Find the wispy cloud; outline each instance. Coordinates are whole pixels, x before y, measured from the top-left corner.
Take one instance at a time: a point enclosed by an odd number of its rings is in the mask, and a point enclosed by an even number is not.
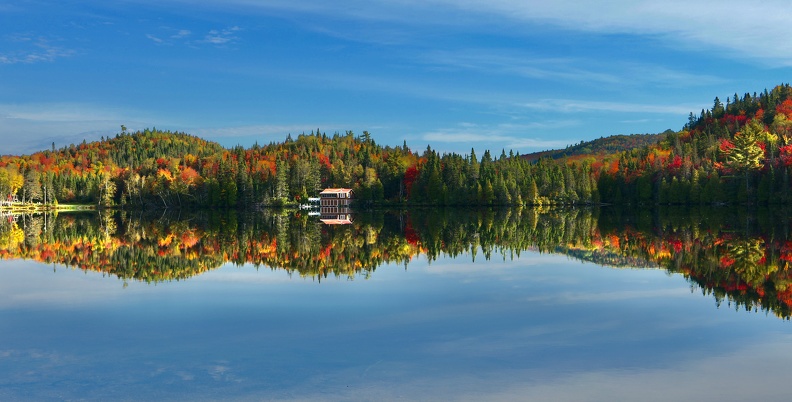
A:
[[[632,62],[622,62],[611,60],[605,62],[588,58],[566,57],[544,57],[520,50],[492,48],[494,49],[468,49],[452,51],[446,50],[432,52],[415,57],[428,65],[453,70],[465,70],[488,74],[499,74],[539,80],[553,80],[561,82],[575,82],[625,86],[637,86],[641,84],[654,84],[666,87],[670,85],[684,87],[716,84],[725,81],[715,76],[703,74],[694,74],[657,65]]]
[[[652,104],[629,103],[602,101],[579,100],[563,99],[544,99],[537,101],[518,104],[518,106],[529,109],[542,110],[570,113],[596,111],[612,112],[641,113],[663,114],[684,115],[701,108],[701,105],[674,105]]]
[[[610,34],[627,34],[650,35],[662,40],[672,41],[675,46],[691,46],[701,49],[712,47],[719,49],[723,57],[756,57],[775,64],[792,65],[792,43],[788,39],[792,34],[792,24],[787,23],[792,17],[792,10],[785,0],[769,0],[748,5],[739,0],[705,0],[694,2],[682,0],[671,0],[660,2],[649,0],[596,0],[587,2],[584,7],[578,0],[561,0],[539,3],[514,0],[429,0],[434,3],[474,13],[493,15],[515,21],[549,24],[571,30]],[[737,14],[743,23],[731,24]],[[737,53],[722,53],[726,49]]]
[[[458,25],[463,29],[472,29],[476,26],[503,30],[502,21],[518,22],[507,26],[519,34],[519,29],[534,29],[538,26],[553,26],[572,31],[608,34],[630,34],[647,36],[665,42],[674,47],[694,48],[700,51],[715,52],[721,57],[743,58],[749,63],[753,57],[770,64],[788,66],[792,65],[792,25],[792,10],[786,0],[769,0],[747,4],[740,0],[703,0],[692,2],[685,0],[593,0],[583,4],[578,0],[563,0],[540,2],[527,2],[523,0],[383,0],[377,1],[343,0],[331,4],[317,0],[292,1],[272,0],[265,2],[250,0],[230,0],[222,2],[223,7],[231,4],[265,12],[296,13],[319,15],[328,18],[403,23],[414,25]],[[730,23],[737,15],[743,23]],[[208,2],[217,6],[222,3]]]
[[[230,28],[219,30],[212,30],[207,33],[204,38],[201,42],[216,45],[226,45],[232,43],[239,39],[235,35],[240,29],[239,27],[235,26]]]
[[[180,39],[188,37],[191,35],[191,31],[189,30],[184,29],[180,29],[176,34],[172,35],[171,36],[172,39]]]
[[[217,139],[249,139],[257,141],[261,144],[271,141],[282,141],[289,135],[296,136],[303,133],[310,133],[318,128],[324,132],[330,133],[349,129],[349,127],[344,128],[342,124],[325,122],[323,123],[313,122],[315,123],[304,123],[276,125],[265,124],[257,125],[231,126],[213,128],[201,127],[190,130],[194,134],[208,138]]]
[[[132,129],[140,129],[157,125],[158,121],[153,118],[147,118],[137,111],[115,109],[88,104],[74,103],[38,103],[36,104],[0,104],[0,132],[16,140],[3,145],[2,152],[6,154],[26,154],[50,148],[51,143],[55,142],[58,147],[85,140],[90,141],[97,140],[102,136],[108,136],[119,132],[121,123]]]
[[[581,60],[569,58],[545,58],[526,53],[518,54],[510,50],[486,49],[467,49],[458,51],[436,51],[423,56],[424,62],[442,68],[469,70],[480,72],[512,75],[535,79],[545,79],[604,82],[613,84],[619,82],[622,78],[613,74],[582,69],[575,67],[584,64]]]
[[[168,27],[161,27],[157,33],[146,33],[146,38],[159,45],[174,45],[181,44],[189,46],[196,46],[206,44],[222,47],[235,43],[239,40],[237,33],[243,29],[237,26],[221,29],[213,29],[204,34],[200,39],[196,39],[194,34],[191,30],[185,29],[176,29]]]
[[[146,34],[146,37],[156,43],[162,43],[164,42],[163,39],[157,37],[152,34]]]
[[[58,46],[53,45],[51,40],[41,37],[35,37],[27,35],[10,35],[3,37],[7,44],[11,44],[15,49],[0,53],[0,64],[30,64],[44,62],[52,62],[57,59],[73,55],[75,51]]]
[[[472,144],[480,150],[487,149],[509,149],[525,153],[525,152],[563,147],[575,141],[568,139],[543,139],[547,131],[554,131],[560,128],[575,125],[575,121],[538,122],[529,124],[507,124],[483,125],[468,123],[461,123],[454,127],[440,129],[424,133],[421,139],[433,144],[455,144],[451,147],[455,150],[461,146],[468,146]],[[532,135],[531,131],[543,135]],[[442,151],[443,145],[438,147]]]
[[[0,120],[23,120],[43,122],[69,122],[93,120],[109,120],[121,118],[121,114],[110,109],[100,108],[86,104],[66,103],[43,103],[39,104],[0,104]]]

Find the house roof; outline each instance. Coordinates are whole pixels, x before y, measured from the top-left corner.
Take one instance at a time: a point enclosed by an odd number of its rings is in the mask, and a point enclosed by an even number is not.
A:
[[[352,192],[352,189],[340,188],[328,188],[323,190],[320,194],[338,194],[343,193],[347,194]]]
[[[352,221],[349,219],[320,219],[321,222],[328,225],[341,225],[352,224]]]

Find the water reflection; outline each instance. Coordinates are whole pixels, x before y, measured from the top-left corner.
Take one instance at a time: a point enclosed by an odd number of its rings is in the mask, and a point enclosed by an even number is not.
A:
[[[331,277],[358,278],[371,276],[379,266],[387,263],[407,266],[414,257],[422,255],[432,262],[440,257],[468,255],[474,260],[499,255],[517,257],[524,251],[563,254],[575,259],[613,267],[642,268],[656,267],[680,274],[715,300],[750,310],[765,310],[787,319],[792,315],[792,246],[788,211],[777,210],[691,209],[663,209],[640,211],[605,208],[594,209],[419,210],[360,213],[343,225],[325,225],[319,217],[270,210],[255,214],[239,214],[232,212],[167,213],[153,217],[137,213],[114,212],[4,217],[0,225],[0,259],[28,259],[110,274],[125,280],[156,282],[185,279],[228,264],[251,264],[319,280]]]

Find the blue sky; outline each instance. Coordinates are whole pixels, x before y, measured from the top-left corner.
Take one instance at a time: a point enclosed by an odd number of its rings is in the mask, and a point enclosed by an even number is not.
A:
[[[713,98],[764,90],[789,80],[792,63],[792,9],[786,1],[767,0],[757,4],[729,0],[707,1],[653,1],[399,0],[316,0],[80,1],[0,1],[0,154],[28,153],[116,134],[122,124],[133,130],[151,127],[187,132],[220,142],[224,146],[262,144],[319,128],[326,133],[368,130],[379,143],[397,145],[405,141],[415,150],[429,145],[441,151],[515,150],[524,153],[553,148],[614,134],[657,132],[683,127],[689,112],[711,107]]]

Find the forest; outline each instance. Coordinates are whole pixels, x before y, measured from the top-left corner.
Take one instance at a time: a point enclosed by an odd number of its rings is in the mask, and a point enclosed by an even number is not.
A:
[[[691,112],[682,131],[668,134],[658,145],[635,149],[612,155],[596,182],[603,202],[620,204],[789,204],[792,200],[792,190],[790,186],[792,158],[792,89],[787,83],[764,92],[727,97],[725,104],[716,96],[711,109],[702,111],[698,116]]]
[[[357,204],[472,205],[493,205],[589,203],[596,200],[594,177],[588,165],[560,163],[548,159],[533,163],[510,152],[494,157],[486,150],[479,160],[473,149],[469,155],[440,154],[429,147],[419,154],[406,146],[379,146],[367,131],[358,137],[349,131],[328,136],[317,131],[263,146],[224,148],[217,144],[183,133],[162,132],[155,129],[131,133],[124,130],[113,138],[40,152],[27,156],[7,156],[0,158],[0,194],[16,195],[22,202],[93,204],[102,207],[203,207],[242,208],[285,204],[306,199],[327,187],[353,188]]]
[[[353,188],[357,206],[394,205],[450,206],[624,204],[637,205],[760,204],[792,202],[792,89],[787,83],[759,93],[729,96],[724,104],[716,96],[711,109],[690,114],[684,127],[678,132],[668,131],[661,136],[632,137],[603,140],[594,155],[579,150],[592,149],[590,144],[577,144],[562,159],[525,157],[512,151],[493,154],[487,149],[479,157],[473,148],[469,154],[439,153],[430,147],[418,152],[406,146],[381,146],[365,131],[359,136],[350,131],[328,135],[318,130],[277,143],[229,148],[188,134],[150,129],[130,133],[123,125],[115,137],[37,152],[31,155],[0,157],[0,198],[51,205],[59,203],[82,204],[129,209],[146,207],[177,208],[250,208],[298,203],[328,187]]]
[[[675,132],[670,129],[658,134],[646,134],[612,135],[607,137],[603,137],[590,141],[582,141],[576,144],[570,145],[563,149],[558,149],[531,153],[524,155],[525,158],[534,161],[543,158],[562,159],[560,158],[582,156],[586,157],[597,156],[603,156],[637,148],[653,145],[663,140],[668,135]]]

